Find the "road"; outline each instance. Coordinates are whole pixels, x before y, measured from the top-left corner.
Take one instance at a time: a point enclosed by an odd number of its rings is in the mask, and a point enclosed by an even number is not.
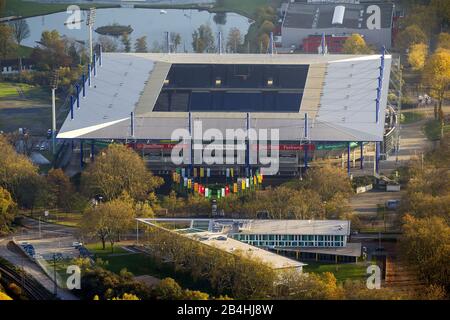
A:
[[[42,270],[38,265],[20,252],[17,247],[10,243],[14,236],[16,240],[27,240],[28,242],[37,241],[34,245],[37,253],[40,251],[44,253],[44,255],[54,251],[55,249],[59,252],[68,248],[71,244],[76,239],[74,235],[75,230],[70,228],[44,223],[41,224],[41,231],[42,239],[39,238],[39,223],[32,219],[24,218],[24,223],[27,228],[22,228],[21,232],[5,238],[0,238],[0,256],[17,266],[23,268],[23,270],[34,278],[48,290],[53,293],[54,287],[53,282]],[[78,298],[67,290],[58,288],[58,298],[62,300],[78,300]],[[29,240],[31,239],[38,239],[40,240]]]

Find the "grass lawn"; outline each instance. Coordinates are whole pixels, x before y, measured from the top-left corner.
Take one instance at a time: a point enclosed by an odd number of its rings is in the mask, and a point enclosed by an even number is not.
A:
[[[49,216],[44,218],[44,209],[39,210],[35,210],[31,216],[29,210],[21,212],[25,215],[38,220],[38,217],[41,217],[44,222],[52,223],[70,227],[78,227],[80,223],[82,217],[82,213],[69,213],[61,212],[56,209],[49,210]]]
[[[363,262],[344,264],[322,264],[314,262],[306,262],[308,265],[304,267],[304,272],[309,272],[320,273],[329,272],[333,273],[338,281],[342,282],[346,280],[362,280],[366,279],[367,275],[366,273],[367,263]]]
[[[26,17],[43,15],[53,13],[66,11],[68,4],[66,3],[57,4],[49,3],[40,3],[32,1],[14,0],[7,0],[5,9],[1,16],[3,17],[12,16],[17,16]],[[90,7],[94,7],[99,8],[104,7],[108,8],[115,7],[119,7],[119,5],[95,4],[94,2],[87,4],[76,4],[82,9],[86,9]]]
[[[43,88],[39,86],[36,86],[23,83],[1,82],[0,85],[0,99],[34,99],[41,100],[46,102],[50,102],[50,94]],[[22,96],[19,92],[23,92]]]
[[[416,122],[421,120],[425,118],[425,116],[423,113],[417,112],[413,112],[407,111],[409,112],[404,112],[402,113],[401,122],[403,124],[408,124]]]
[[[221,11],[230,12],[228,11],[236,12],[243,15],[251,18],[255,18],[255,13],[258,7],[269,5],[274,2],[270,0],[223,0],[223,6],[218,6],[214,7],[214,11]]]
[[[435,140],[439,140],[441,136],[441,131],[440,124],[438,120],[430,120],[430,121],[426,123],[423,129],[425,134],[429,140],[433,141]],[[450,132],[450,124],[445,124],[444,127],[444,134]]]

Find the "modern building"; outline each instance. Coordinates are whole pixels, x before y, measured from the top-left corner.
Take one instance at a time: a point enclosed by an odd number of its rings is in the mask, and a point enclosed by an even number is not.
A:
[[[165,230],[169,232],[173,232],[199,242],[205,245],[210,246],[231,254],[237,254],[242,255],[251,259],[257,259],[270,266],[275,270],[283,270],[290,269],[298,272],[302,272],[303,268],[306,264],[294,259],[282,256],[265,249],[254,246],[227,236],[227,234],[215,228],[221,224],[217,221],[201,219],[137,219],[138,222]],[[175,229],[168,229],[166,225],[171,223],[179,225],[187,224],[187,228]],[[210,228],[205,227],[209,225],[214,227]]]
[[[356,262],[361,255],[361,243],[349,243],[350,229],[350,221],[342,220],[260,220],[234,219],[184,219],[157,218],[153,219],[138,219],[139,222],[160,227],[160,223],[178,225],[178,232],[191,236],[200,235],[199,240],[208,244],[213,243],[223,243],[219,247],[223,248],[236,243],[232,240],[255,247],[276,252],[302,260],[310,260],[336,262]]]
[[[138,151],[156,173],[167,173],[183,166],[191,177],[196,167],[208,167],[211,176],[224,175],[227,169],[233,169],[236,176],[260,169],[262,165],[251,162],[250,151],[259,148],[258,143],[252,144],[247,137],[245,142],[235,141],[235,147],[246,151],[240,164],[237,151],[233,154],[231,163],[196,164],[194,145],[207,146],[212,140],[204,137],[195,138],[196,123],[201,122],[204,134],[208,129],[217,129],[225,136],[227,130],[255,131],[268,130],[279,130],[279,146],[269,144],[268,148],[279,152],[279,175],[297,175],[307,168],[312,156],[330,150],[336,145],[350,154],[350,148],[360,147],[363,152],[363,143],[374,143],[378,145],[383,139],[391,63],[391,56],[386,54],[370,55],[330,55],[194,54],[104,53],[99,55],[90,73],[83,76],[70,102],[68,115],[58,134],[58,138],[81,145],[81,163],[94,156],[94,145],[112,142],[127,143]],[[171,158],[173,147],[181,140],[173,138],[173,133],[178,129],[188,130],[190,137],[187,157],[192,163],[174,164]],[[361,151],[360,161],[363,166],[364,155]],[[85,145],[91,145],[91,151]]]
[[[329,1],[289,2],[283,11],[284,15],[282,23],[282,46],[287,48],[292,47],[301,48],[304,39],[314,35],[320,35],[325,34],[326,36],[359,34],[363,36],[367,43],[379,48],[383,46],[389,49],[391,49],[393,20],[395,11],[393,3],[378,3],[366,2],[362,3],[349,1]]]

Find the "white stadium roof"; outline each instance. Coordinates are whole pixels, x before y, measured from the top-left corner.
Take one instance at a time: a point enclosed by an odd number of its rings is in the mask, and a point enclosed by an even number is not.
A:
[[[387,103],[388,88],[391,63],[391,56],[386,54],[378,124],[376,120],[376,100],[380,62],[380,55],[304,55],[200,54],[102,53],[102,66],[97,66],[97,76],[92,78],[92,87],[86,87],[86,98],[80,97],[80,109],[74,103],[74,120],[69,114],[58,134],[58,139],[112,139],[117,140],[134,139],[157,140],[170,139],[172,133],[175,129],[188,127],[188,112],[154,112],[156,102],[172,65],[181,64],[195,64],[308,65],[308,72],[298,112],[250,112],[250,127],[257,129],[280,129],[280,140],[304,141],[305,113],[308,113],[309,139],[313,141],[383,141],[385,107]],[[222,130],[237,128],[245,129],[247,113],[222,111],[216,112],[191,112],[192,120],[203,120],[203,129],[214,128]],[[134,137],[131,136],[131,112],[134,112]]]

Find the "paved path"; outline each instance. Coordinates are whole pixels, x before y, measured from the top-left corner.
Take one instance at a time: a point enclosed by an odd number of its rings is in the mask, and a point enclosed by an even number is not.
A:
[[[13,264],[24,269],[24,271],[32,276],[48,290],[54,292],[54,285],[52,279],[49,278],[37,264],[27,257],[23,255],[17,247],[10,243],[13,238],[20,241],[25,241],[29,239],[38,239],[40,240],[32,240],[38,242],[32,244],[36,246],[37,253],[40,247],[45,255],[53,250],[68,252],[72,242],[76,240],[74,234],[77,229],[46,223],[41,223],[41,231],[42,239],[39,239],[39,222],[29,218],[24,218],[23,223],[26,227],[19,232],[12,236],[0,239],[0,256],[4,258]],[[69,291],[58,288],[58,298],[65,300],[78,300],[78,298]]]

